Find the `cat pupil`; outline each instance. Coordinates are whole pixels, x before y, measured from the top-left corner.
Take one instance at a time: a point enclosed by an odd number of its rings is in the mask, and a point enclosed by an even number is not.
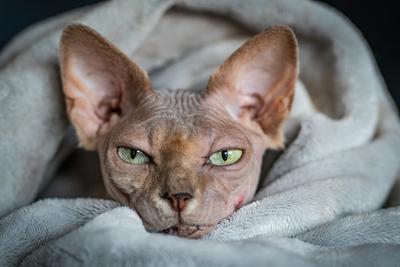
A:
[[[222,150],[221,153],[222,158],[225,162],[228,158],[228,151],[226,150]]]
[[[131,149],[130,151],[130,155],[131,159],[134,159],[136,157],[137,151],[138,150]]]

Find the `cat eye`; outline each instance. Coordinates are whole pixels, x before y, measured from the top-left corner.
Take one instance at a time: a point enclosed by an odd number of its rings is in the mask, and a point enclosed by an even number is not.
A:
[[[118,147],[117,150],[119,157],[125,162],[131,164],[144,164],[150,161],[150,158],[143,152],[139,150],[125,147]]]
[[[242,150],[238,149],[225,149],[217,152],[213,154],[209,157],[208,162],[212,164],[213,165],[220,166],[224,166],[231,165],[237,162],[241,159],[243,152]]]

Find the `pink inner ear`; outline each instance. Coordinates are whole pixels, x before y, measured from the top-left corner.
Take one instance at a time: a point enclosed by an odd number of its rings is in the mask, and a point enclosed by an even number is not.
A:
[[[270,75],[262,69],[250,69],[240,76],[236,78],[238,78],[237,85],[236,85],[239,90],[240,94],[251,95],[256,94],[262,96],[266,94],[266,90],[271,87],[274,81]]]
[[[118,122],[121,114],[121,108],[122,102],[133,101],[141,95],[133,92],[126,87],[132,86],[134,90],[150,90],[151,86],[146,73],[143,71],[127,57],[98,33],[91,29],[83,25],[70,25],[64,31],[61,39],[60,54],[60,59],[63,82],[63,86],[67,101],[67,107],[71,121],[77,130],[78,136],[82,145],[89,149],[95,148],[96,140],[99,135],[107,132],[111,126]]]
[[[297,77],[297,42],[293,33],[288,27],[282,26],[274,26],[253,37],[232,54],[216,72],[212,76],[208,85],[208,91],[211,95],[217,95],[222,103],[232,116],[248,127],[254,127],[258,124],[264,133],[270,136],[274,141],[274,147],[281,147],[283,142],[282,131],[282,124],[289,113],[293,96],[294,88]]]
[[[249,116],[253,117],[261,112],[266,108],[262,105],[268,102],[268,98],[273,97],[273,89],[280,77],[279,78],[280,73],[276,73],[276,70],[268,70],[264,66],[257,64],[257,61],[252,64],[248,64],[244,66],[242,66],[238,74],[235,78],[234,87],[235,85],[236,91],[240,94],[239,101],[239,109],[244,109],[253,113]]]
[[[75,126],[82,142],[87,144],[89,140],[94,139],[101,129],[109,120],[112,113],[115,112],[119,115],[119,107],[122,92],[121,83],[116,76],[114,71],[100,60],[93,58],[84,57],[80,52],[75,55],[71,55],[66,62],[64,71],[65,75],[64,80],[64,87],[70,119]],[[86,141],[81,138],[84,137]]]
[[[277,81],[282,78],[282,74],[285,72],[285,68],[287,64],[285,55],[283,55],[281,51],[272,46],[258,52],[254,51],[249,52],[249,55],[235,64],[237,70],[234,70],[235,74],[235,83],[242,94],[252,95],[257,94],[261,96],[267,95]],[[256,46],[253,50],[257,50]]]
[[[66,95],[77,102],[76,104],[81,102],[85,103],[84,108],[80,113],[87,113],[87,117],[92,119],[97,118],[97,123],[101,121],[103,122],[108,120],[111,112],[116,111],[119,107],[122,92],[121,83],[114,74],[115,71],[110,68],[100,60],[93,59],[84,61],[77,57],[70,58],[68,63],[66,73],[70,77],[67,79],[73,83],[66,87]]]
[[[232,77],[234,87],[239,95],[239,103],[240,107],[252,112],[252,118],[256,114],[260,114],[266,110],[273,99],[280,96],[284,96],[290,88],[285,88],[284,84],[287,83],[286,79],[294,79],[297,77],[288,77],[287,73],[291,71],[296,63],[293,59],[287,56],[291,54],[291,51],[286,50],[287,46],[283,43],[277,43],[273,41],[265,43],[255,43],[232,62],[230,77]]]

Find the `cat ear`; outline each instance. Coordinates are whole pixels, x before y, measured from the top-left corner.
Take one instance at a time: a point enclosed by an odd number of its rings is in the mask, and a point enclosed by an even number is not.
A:
[[[270,148],[278,148],[283,146],[283,141],[282,125],[290,110],[296,81],[298,73],[298,45],[294,34],[291,29],[285,26],[274,26],[251,38],[228,58],[211,77],[207,89],[207,96],[217,97],[233,117],[247,126],[253,127],[255,121],[271,141]]]
[[[76,24],[66,27],[61,37],[60,54],[60,66],[64,92],[66,100],[68,115],[77,132],[81,145],[87,149],[95,149],[98,136],[105,133],[126,113],[130,107],[135,105],[141,96],[152,91],[148,75],[120,51],[103,37],[92,29],[82,25]]]

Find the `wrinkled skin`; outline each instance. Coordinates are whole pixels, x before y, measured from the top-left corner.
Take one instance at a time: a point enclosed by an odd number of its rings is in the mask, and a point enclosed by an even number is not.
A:
[[[165,92],[161,91],[140,106],[137,112],[133,112],[111,130],[109,134],[102,139],[99,148],[104,178],[112,196],[135,209],[140,215],[147,228],[157,232],[177,225],[177,232],[185,236],[198,237],[212,229],[216,223],[230,214],[252,198],[257,185],[261,164],[262,155],[265,149],[263,135],[245,129],[239,124],[231,119],[225,110],[211,105],[203,97],[189,91]],[[206,162],[209,156],[224,148],[240,148],[245,152],[237,164],[225,166],[214,166]],[[123,162],[117,154],[117,146],[137,148],[151,156],[152,164],[134,165]],[[178,213],[171,208],[167,199],[161,198],[166,192],[171,193],[187,192],[193,196],[184,210]]]
[[[68,114],[77,131],[81,143],[85,148],[98,151],[105,185],[110,196],[136,210],[148,231],[168,233],[190,238],[199,238],[211,231],[218,222],[251,200],[257,188],[264,151],[269,148],[275,149],[283,147],[282,125],[290,109],[297,72],[297,44],[293,34],[287,27],[273,27],[251,39],[232,55],[212,76],[207,88],[200,92],[185,90],[166,90],[154,91],[146,73],[93,30],[81,25],[73,25],[64,30],[60,51],[62,75]],[[229,166],[213,166],[207,159],[214,153],[223,149],[241,149],[243,153],[239,161]],[[138,149],[149,157],[150,161],[144,164],[131,164],[122,160],[117,152],[119,147]],[[182,202],[175,202],[169,197],[178,194],[189,196]]]

